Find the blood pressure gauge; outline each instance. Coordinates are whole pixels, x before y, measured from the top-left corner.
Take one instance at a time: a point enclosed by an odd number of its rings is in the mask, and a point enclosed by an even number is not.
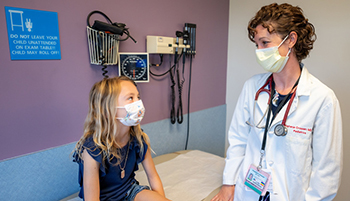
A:
[[[136,82],[149,82],[149,61],[148,63],[149,58],[147,57],[149,57],[148,53],[119,53],[119,75],[123,75],[128,77]]]

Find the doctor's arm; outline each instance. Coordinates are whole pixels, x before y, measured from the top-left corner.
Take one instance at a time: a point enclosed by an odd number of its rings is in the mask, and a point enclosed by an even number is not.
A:
[[[225,159],[225,167],[223,175],[223,185],[235,185],[238,177],[240,167],[242,163],[245,156],[246,149],[248,138],[250,131],[251,127],[246,123],[247,121],[251,122],[250,115],[251,114],[250,110],[249,102],[253,102],[254,98],[249,92],[251,87],[249,86],[251,83],[246,82],[242,90],[238,100],[236,106],[229,129],[228,134],[228,138],[229,146],[227,150],[227,155]]]
[[[333,200],[339,188],[342,169],[342,160],[343,156],[342,147],[342,123],[339,103],[335,96],[334,96],[331,102],[320,109],[319,113],[314,126],[312,147],[313,151],[312,170],[310,178],[309,187],[306,193],[305,198],[306,201],[323,200],[321,201]]]
[[[223,185],[220,191],[211,201],[216,201],[221,200],[228,201],[232,201],[234,197],[235,187],[236,181],[238,177],[240,167],[243,161],[245,154],[248,133],[250,132],[250,126],[247,125],[246,121],[249,120],[249,109],[248,104],[250,97],[247,89],[248,85],[246,82],[240,95],[234,112],[230,126],[228,134],[229,147],[227,150],[227,155],[225,159],[225,168],[223,174]]]

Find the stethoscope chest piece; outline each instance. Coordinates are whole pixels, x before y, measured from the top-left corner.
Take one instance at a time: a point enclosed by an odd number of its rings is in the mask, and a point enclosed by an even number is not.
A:
[[[276,125],[276,126],[274,130],[275,135],[280,136],[285,136],[288,132],[288,128],[285,126],[281,124],[280,124]]]

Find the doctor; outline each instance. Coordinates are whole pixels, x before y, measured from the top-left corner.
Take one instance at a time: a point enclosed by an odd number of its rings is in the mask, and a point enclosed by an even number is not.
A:
[[[228,137],[230,146],[227,151],[226,163],[223,175],[223,185],[219,193],[211,201],[256,201],[260,200],[285,201],[333,200],[339,188],[342,168],[342,128],[340,108],[339,103],[333,91],[308,72],[307,68],[301,63],[308,55],[316,38],[314,27],[304,16],[301,8],[286,4],[279,4],[274,3],[261,8],[251,20],[248,25],[249,39],[257,45],[256,55],[258,63],[269,73],[256,75],[247,80],[239,97],[229,130]]]

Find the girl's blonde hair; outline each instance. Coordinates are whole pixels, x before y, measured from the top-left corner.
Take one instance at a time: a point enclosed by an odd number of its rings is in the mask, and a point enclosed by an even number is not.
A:
[[[116,105],[121,89],[120,83],[123,81],[127,81],[131,82],[136,86],[135,82],[127,77],[123,76],[119,76],[121,77],[107,78],[95,83],[90,91],[89,98],[89,111],[84,124],[84,133],[80,140],[77,143],[74,150],[76,155],[82,160],[83,146],[86,140],[92,136],[94,142],[97,148],[99,148],[103,157],[103,166],[106,160],[110,161],[114,158],[116,158],[119,164],[121,158],[120,151],[121,146],[117,143],[116,138],[119,135],[116,116]],[[143,153],[144,147],[142,142],[142,138],[150,148],[148,136],[142,131],[140,125],[131,127],[130,131],[130,135],[135,137]]]

